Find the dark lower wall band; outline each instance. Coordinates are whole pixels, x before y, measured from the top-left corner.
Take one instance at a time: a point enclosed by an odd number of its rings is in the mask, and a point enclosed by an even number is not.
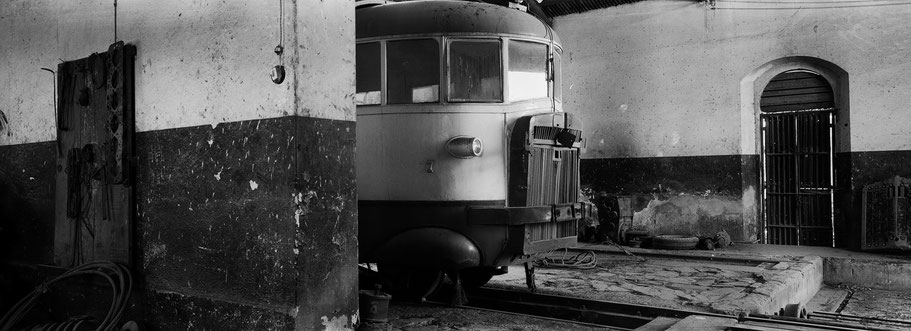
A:
[[[229,324],[256,329],[323,328],[322,323],[351,324],[357,311],[357,210],[354,165],[354,122],[291,116],[287,117],[138,133],[136,137],[136,205],[134,245],[138,289],[137,300],[147,319],[163,326],[218,325],[228,313],[244,312]],[[53,262],[54,232],[55,144],[51,142],[0,147],[0,215],[4,215],[0,231],[2,262],[34,265]],[[0,279],[4,291],[0,307],[3,311],[14,303],[4,299],[21,297],[9,291],[24,282],[6,273]],[[218,313],[193,314],[194,308]]]
[[[759,181],[760,161],[758,155],[722,155],[675,157],[597,159],[582,159],[582,184],[591,188],[599,195],[624,195],[633,197],[633,208],[642,227],[652,230],[653,234],[679,232],[686,234],[710,235],[720,229],[725,229],[737,240],[761,240],[761,218],[758,214],[761,189]],[[835,193],[835,234],[837,247],[859,249],[863,186],[897,176],[911,178],[911,150],[869,152],[835,153],[836,184]]]

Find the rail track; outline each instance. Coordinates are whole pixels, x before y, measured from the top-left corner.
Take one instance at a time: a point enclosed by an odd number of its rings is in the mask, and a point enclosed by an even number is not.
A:
[[[603,326],[613,330],[634,330],[652,322],[656,328],[649,330],[663,330],[659,325],[693,316],[712,318],[732,330],[886,330],[909,329],[911,323],[902,321],[875,319],[844,315],[812,313],[803,318],[763,315],[747,315],[733,316],[721,314],[605,301],[592,300],[532,293],[525,291],[498,289],[485,287],[471,291],[468,295],[468,306],[477,308],[538,316]]]
[[[501,289],[489,287],[482,287],[468,291],[466,308],[478,309],[539,317],[591,326],[599,326],[609,330],[633,330],[647,325],[646,330],[664,330],[672,324],[688,318],[697,317],[714,320],[726,330],[747,331],[792,330],[826,331],[883,330],[911,330],[911,322],[905,321],[865,317],[826,312],[813,312],[800,314],[803,318],[774,315],[744,314],[737,316],[690,310],[670,308],[542,294],[532,293],[524,289]],[[428,299],[429,304],[448,305],[454,292],[451,283],[447,282]],[[376,283],[376,274],[368,269],[361,268],[365,273],[361,275],[363,285]]]

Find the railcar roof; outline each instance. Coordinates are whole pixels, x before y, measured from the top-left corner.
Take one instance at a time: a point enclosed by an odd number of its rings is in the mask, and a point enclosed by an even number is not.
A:
[[[431,0],[392,3],[359,9],[356,12],[356,38],[365,38],[400,35],[424,34],[473,33],[510,34],[544,38],[553,38],[559,45],[559,40],[550,27],[532,15],[510,8],[497,5],[479,2]]]

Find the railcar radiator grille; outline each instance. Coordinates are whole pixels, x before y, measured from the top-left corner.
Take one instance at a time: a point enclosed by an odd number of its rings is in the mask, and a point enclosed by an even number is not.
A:
[[[530,206],[577,202],[579,187],[579,152],[575,149],[555,149],[535,146],[531,149],[528,161],[528,188],[526,205]]]
[[[570,133],[577,137],[581,136],[581,131],[573,129],[566,129],[558,127],[540,126],[535,126],[533,132],[533,138],[536,139],[554,140],[556,138],[557,134],[564,130],[566,130]]]
[[[526,229],[529,243],[531,242],[576,236],[577,234],[577,220],[568,221],[553,223],[545,223],[527,224]]]

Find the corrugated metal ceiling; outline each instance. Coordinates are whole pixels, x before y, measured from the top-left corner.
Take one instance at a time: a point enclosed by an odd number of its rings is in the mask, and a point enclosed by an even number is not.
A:
[[[644,0],[544,0],[540,5],[545,14],[549,17],[553,17],[577,13],[581,13],[587,11],[643,1]]]

